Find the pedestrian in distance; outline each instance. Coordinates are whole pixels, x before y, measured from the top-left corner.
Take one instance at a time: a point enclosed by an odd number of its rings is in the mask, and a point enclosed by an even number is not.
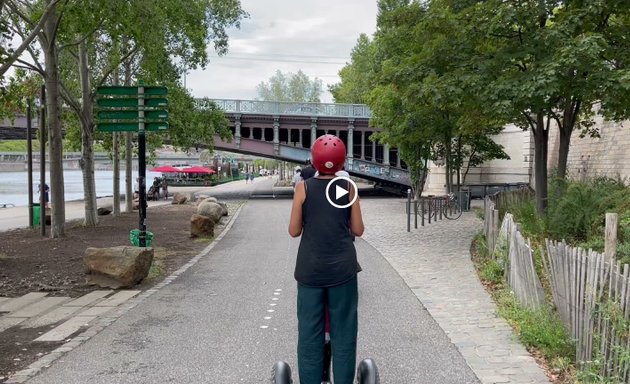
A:
[[[292,186],[294,190],[299,182],[303,180],[302,177],[300,168],[295,169],[295,173],[292,180]]]
[[[351,236],[361,236],[365,231],[358,197],[348,208],[337,208],[330,204],[326,196],[326,187],[337,171],[341,170],[345,160],[346,150],[344,143],[335,135],[324,135],[316,140],[311,149],[312,163],[320,175],[298,183],[294,195],[288,233],[293,237],[301,236],[297,257],[294,276],[297,281],[298,352],[298,367],[301,384],[320,384],[324,367],[325,323],[326,307],[328,311],[331,339],[334,380],[335,384],[353,384],[355,371],[358,322],[357,312],[358,302],[357,273],[361,270]],[[343,197],[349,203],[358,192],[350,184],[349,194]]]
[[[306,166],[302,168],[301,175],[303,180],[307,180],[315,176],[317,172],[317,171],[308,160]]]
[[[251,173],[247,172],[245,174],[245,178],[246,184],[249,182],[250,174]]]
[[[43,189],[41,185],[39,186],[40,200],[41,202],[41,195],[43,192],[44,208],[49,208],[49,187],[45,182],[43,185]]]
[[[164,177],[162,177],[161,181],[161,185],[160,185],[163,192],[164,198],[166,200],[168,200],[169,193],[168,192],[168,182],[166,178]]]
[[[136,181],[134,183],[134,199],[138,199],[139,197],[139,178],[136,178]]]

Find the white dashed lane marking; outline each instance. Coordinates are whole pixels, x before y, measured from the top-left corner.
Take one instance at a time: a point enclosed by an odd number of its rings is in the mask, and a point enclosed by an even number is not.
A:
[[[283,290],[279,288],[274,290],[273,295],[276,296],[280,296],[282,291]],[[268,315],[263,317],[264,320],[268,321],[272,319],[272,316]],[[260,326],[261,329],[265,329],[269,328],[269,324],[264,324]],[[275,307],[279,303],[273,302],[268,305],[271,307]],[[266,312],[270,314],[276,311],[274,310],[276,309],[267,309]],[[279,301],[279,297],[272,297],[271,301]],[[274,330],[276,329],[275,327]]]

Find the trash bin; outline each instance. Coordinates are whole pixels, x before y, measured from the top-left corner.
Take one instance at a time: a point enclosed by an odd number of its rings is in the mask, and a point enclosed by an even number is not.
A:
[[[130,239],[131,243],[135,246],[139,246],[139,238],[140,230],[136,229],[130,231]],[[152,237],[153,239],[153,233],[149,231],[145,231],[146,235],[146,239],[145,244],[146,242],[146,247],[151,247]]]
[[[469,211],[470,209],[470,191],[468,190],[460,190],[458,193],[458,202],[462,211]]]
[[[40,205],[39,203],[34,203],[32,204],[33,222],[33,226],[35,227],[40,225],[40,216],[41,212]]]

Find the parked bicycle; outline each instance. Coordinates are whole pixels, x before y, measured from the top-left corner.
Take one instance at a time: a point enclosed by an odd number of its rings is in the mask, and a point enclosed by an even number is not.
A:
[[[462,214],[462,210],[455,194],[451,192],[444,196],[432,197],[424,201],[421,206],[422,214],[425,218],[432,217],[435,221],[438,217],[445,217],[450,220],[455,220],[461,217]]]

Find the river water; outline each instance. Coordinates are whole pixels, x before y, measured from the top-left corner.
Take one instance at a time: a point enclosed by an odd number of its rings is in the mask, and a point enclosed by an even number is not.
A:
[[[0,172],[0,206],[3,204],[12,204],[16,206],[24,206],[28,205],[28,173],[24,171],[22,172]],[[83,183],[81,170],[64,170],[64,183],[65,201],[83,200]],[[113,196],[113,171],[103,171],[95,171],[96,193],[98,197]],[[39,197],[38,188],[40,175],[38,170],[33,173],[33,196],[34,202],[39,202]],[[120,172],[120,191],[123,195],[125,191],[125,171]],[[161,177],[160,173],[146,171],[148,183],[155,177]],[[49,186],[50,182],[49,172],[46,175],[46,181]],[[133,172],[133,179],[137,178],[137,172]]]

